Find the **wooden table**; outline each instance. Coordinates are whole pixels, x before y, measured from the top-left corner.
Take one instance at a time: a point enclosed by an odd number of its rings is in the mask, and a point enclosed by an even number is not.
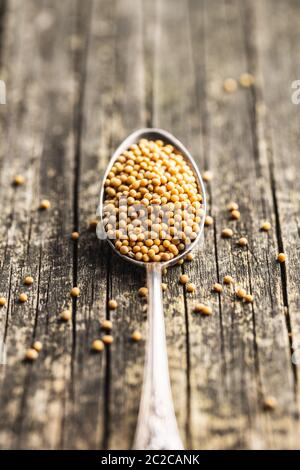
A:
[[[131,446],[136,423],[142,379],[145,343],[132,344],[129,337],[134,328],[146,332],[146,304],[137,295],[138,288],[144,285],[144,273],[117,258],[88,228],[88,220],[95,217],[102,173],[114,148],[132,129],[154,125],[171,131],[189,147],[203,171],[209,169],[215,177],[207,186],[212,226],[205,228],[205,243],[192,262],[170,269],[164,278],[169,288],[164,294],[166,326],[172,387],[179,427],[187,449],[300,448],[298,371],[300,360],[300,335],[299,256],[300,214],[299,106],[292,103],[292,82],[300,78],[300,3],[295,0],[206,0],[25,0],[0,0],[0,79],[6,83],[6,105],[0,105],[0,221],[0,294],[7,299],[7,305],[0,308],[0,336],[7,349],[7,365],[0,365],[0,448],[28,448],[125,449]],[[236,299],[229,287],[221,296],[211,292],[212,285],[228,274],[255,296],[254,304],[246,305]],[[91,341],[100,336],[99,319],[112,319],[114,343],[101,355],[90,354]],[[237,79],[246,70],[255,75],[255,86],[225,93],[222,85],[227,76]],[[34,338],[43,342],[43,350],[35,364],[25,364],[22,359]],[[183,271],[198,285],[196,295],[187,294],[177,279]],[[242,218],[237,222],[230,222],[226,204],[232,200],[239,203]],[[214,314],[207,318],[192,312],[196,301],[211,304]],[[59,312],[70,306],[74,320],[67,325],[58,321]],[[222,240],[221,230],[231,226],[235,232],[232,240]],[[265,411],[264,399],[275,397],[278,405],[273,410]],[[69,292],[74,284],[81,288],[80,298],[71,302]],[[18,188],[10,183],[16,174],[24,175],[26,183]],[[259,231],[263,220],[270,220],[273,229],[267,234]],[[42,198],[50,199],[51,210],[38,211]],[[116,298],[120,308],[108,312],[107,300]],[[242,236],[248,237],[249,247],[241,249],[236,242]],[[287,264],[276,263],[277,252],[287,253]],[[17,298],[22,291],[28,294],[28,303],[20,304]],[[24,275],[34,276],[31,288],[23,285]],[[73,229],[81,232],[78,243],[69,239]]]

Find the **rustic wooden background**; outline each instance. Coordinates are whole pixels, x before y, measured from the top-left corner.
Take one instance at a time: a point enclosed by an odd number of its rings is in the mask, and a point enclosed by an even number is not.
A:
[[[136,293],[144,283],[144,273],[117,258],[87,227],[87,220],[95,215],[101,175],[114,148],[131,130],[146,126],[160,126],[178,136],[192,151],[202,170],[210,169],[215,177],[208,186],[209,210],[215,224],[205,230],[205,244],[192,263],[174,267],[166,274],[165,313],[171,377],[177,418],[187,449],[300,448],[298,366],[292,363],[293,341],[300,341],[299,253],[300,215],[299,107],[291,102],[291,83],[300,77],[300,4],[298,0],[6,0],[0,0],[0,77],[7,85],[7,105],[0,105],[0,267],[0,294],[8,299],[8,305],[0,308],[0,336],[7,348],[7,365],[0,365],[0,448],[28,448],[125,449],[131,446],[137,418],[144,359],[144,341],[133,345],[128,338],[135,327],[145,332],[146,306]],[[230,274],[256,296],[254,306],[238,303],[228,291],[220,297],[211,293],[211,286],[226,274]],[[98,320],[109,316],[114,321],[114,344],[101,355],[90,355],[90,342],[100,334]],[[227,95],[221,86],[226,77],[236,78],[247,70],[256,76],[256,86]],[[56,316],[70,303],[69,290],[74,284],[81,287],[81,297],[72,304],[73,320],[69,325],[59,323]],[[23,354],[35,337],[45,344],[39,359],[32,365],[22,363]],[[188,296],[178,282],[178,275],[184,270],[198,286],[196,296]],[[227,201],[234,200],[241,204],[241,221],[228,223]],[[191,312],[197,300],[213,305],[214,314],[206,319]],[[270,395],[276,398],[279,406],[271,413],[263,410],[263,400]],[[221,240],[220,231],[230,224],[236,233],[232,241]],[[41,197],[51,200],[52,209],[43,213],[37,210]],[[26,179],[26,184],[16,189],[10,182],[20,172]],[[241,234],[249,238],[249,249],[237,248],[236,241]],[[107,311],[107,298],[116,298],[120,305],[116,312]],[[277,251],[285,251],[288,258],[286,266],[276,264]],[[270,220],[273,228],[268,234],[258,230],[264,219]],[[36,280],[31,288],[25,288],[21,280],[28,273]],[[27,292],[30,300],[22,306],[17,300],[20,292]],[[69,239],[74,228],[82,234],[77,244]]]

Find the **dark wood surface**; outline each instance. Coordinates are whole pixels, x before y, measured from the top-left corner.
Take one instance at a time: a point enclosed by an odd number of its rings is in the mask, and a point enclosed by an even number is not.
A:
[[[145,341],[132,345],[129,334],[136,328],[146,333],[146,303],[137,296],[137,289],[144,285],[144,273],[113,255],[106,244],[88,230],[88,219],[95,217],[101,177],[114,147],[134,128],[157,125],[172,132],[190,148],[202,171],[209,169],[215,176],[207,186],[213,225],[205,229],[205,241],[192,262],[170,269],[164,277],[169,289],[164,293],[166,326],[172,388],[180,432],[188,449],[272,449],[300,447],[299,405],[299,367],[292,363],[293,345],[300,341],[299,251],[300,211],[299,107],[291,102],[291,83],[300,78],[300,3],[296,0],[155,0],[0,0],[0,77],[7,85],[7,105],[0,105],[0,295],[7,297],[7,305],[0,308],[0,338],[7,348],[7,365],[0,365],[0,448],[26,448],[127,449],[131,446],[136,423],[143,371]],[[228,273],[256,297],[253,305],[243,305],[228,288],[221,296],[211,292],[212,285]],[[108,317],[114,322],[114,342],[102,355],[90,355],[90,343],[100,335],[99,319]],[[255,75],[255,86],[248,89],[239,87],[234,94],[224,93],[223,82],[228,77],[238,78],[246,70]],[[35,364],[25,364],[21,359],[34,338],[43,341],[44,348]],[[191,297],[177,281],[183,271],[197,284],[197,293]],[[229,222],[226,203],[235,199],[241,207],[241,221]],[[211,304],[214,315],[204,318],[192,312],[196,301]],[[68,325],[58,322],[59,312],[70,305],[74,320]],[[278,405],[272,412],[266,412],[262,403],[269,395],[276,398]],[[24,174],[27,183],[17,188],[10,183],[16,174]],[[232,240],[221,239],[221,230],[229,225],[235,232]],[[81,288],[81,297],[71,302],[69,292],[75,284]],[[42,198],[51,200],[51,210],[42,212],[37,209]],[[235,244],[240,236],[247,236],[250,247],[242,249]],[[116,298],[120,308],[109,313],[106,300]],[[260,226],[265,219],[273,223],[270,233],[261,233]],[[285,266],[275,262],[279,250],[288,254]],[[27,273],[35,278],[30,289],[22,284]],[[29,293],[26,305],[18,302],[19,292]],[[82,233],[78,243],[70,240],[73,229]]]

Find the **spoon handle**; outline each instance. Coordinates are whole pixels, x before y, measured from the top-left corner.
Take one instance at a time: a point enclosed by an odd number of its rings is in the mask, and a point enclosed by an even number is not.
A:
[[[170,384],[163,309],[161,282],[162,282],[162,270],[160,264],[154,263],[147,266],[148,302],[148,335],[146,348],[146,352],[144,376],[137,427],[134,442],[133,449],[148,450],[179,450],[184,448],[179,435],[173,403]]]

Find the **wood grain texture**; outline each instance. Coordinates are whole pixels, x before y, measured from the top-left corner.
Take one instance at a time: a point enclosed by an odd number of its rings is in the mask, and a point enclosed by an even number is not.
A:
[[[87,223],[96,215],[101,176],[116,145],[133,130],[145,126],[159,126],[172,132],[191,150],[202,171],[209,168],[215,177],[207,185],[209,211],[215,223],[205,229],[204,245],[197,250],[194,261],[169,269],[163,280],[169,285],[164,295],[165,314],[171,382],[178,425],[187,449],[260,449],[299,448],[299,363],[296,343],[300,343],[299,302],[299,212],[299,107],[291,102],[291,83],[300,78],[298,17],[300,6],[296,0],[279,1],[265,0],[111,0],[42,0],[1,0],[0,5],[0,79],[7,83],[7,105],[0,105],[0,295],[7,298],[7,305],[0,308],[0,337],[7,349],[7,365],[0,365],[0,448],[127,449],[132,445],[142,384],[145,341],[133,345],[129,337],[134,328],[146,333],[146,304],[136,293],[145,282],[145,273],[114,256],[105,242],[99,242]],[[226,287],[221,295],[212,292],[212,285],[228,274],[255,296],[255,303],[246,305],[236,299],[233,288]],[[100,355],[90,353],[91,342],[102,335],[98,320],[112,319],[114,343]],[[225,93],[222,85],[227,76],[237,79],[246,70],[255,76],[255,86]],[[44,348],[35,364],[27,364],[21,359],[34,339],[42,340]],[[198,286],[195,295],[188,294],[177,280],[182,271]],[[239,203],[242,219],[231,222],[226,206],[231,199]],[[212,305],[213,315],[206,318],[192,312],[197,301]],[[72,311],[72,322],[66,325],[58,321],[59,312],[68,306]],[[273,412],[264,411],[263,401],[273,395],[279,404]],[[16,188],[11,183],[15,174],[25,174],[26,184]],[[42,198],[51,200],[51,210],[44,212],[37,209]],[[221,230],[230,226],[235,233],[231,240],[221,239]],[[279,265],[275,260],[279,251],[287,252],[287,264]],[[72,302],[68,291],[78,284],[81,296]],[[263,220],[270,220],[273,229],[267,234],[259,230]],[[247,236],[250,245],[243,249],[236,244],[240,236]],[[30,289],[22,284],[27,273],[35,278]],[[119,309],[110,312],[107,301],[114,297]],[[19,292],[29,293],[26,305],[18,302]],[[81,232],[77,243],[70,240],[72,230]]]

